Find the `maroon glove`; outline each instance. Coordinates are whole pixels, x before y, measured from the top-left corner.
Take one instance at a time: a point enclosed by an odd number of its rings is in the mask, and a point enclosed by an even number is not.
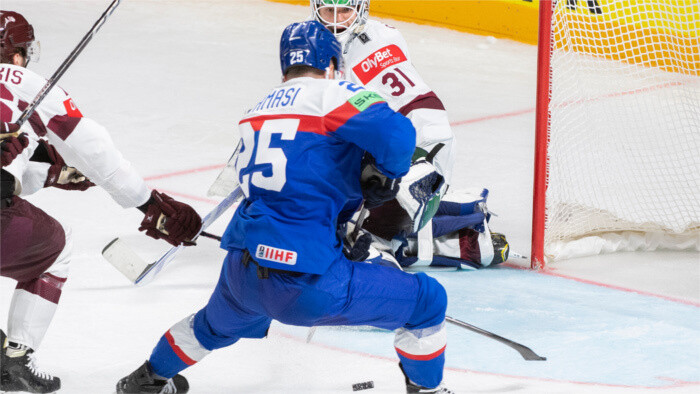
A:
[[[153,190],[150,198],[148,202],[138,208],[145,212],[145,216],[138,231],[145,231],[148,236],[157,239],[162,239],[175,246],[182,244],[187,245],[194,245],[192,239],[198,234],[202,224],[201,218],[191,206],[175,200],[163,193]]]
[[[41,149],[45,149],[48,157],[48,161],[51,165],[49,168],[47,178],[43,187],[54,187],[65,190],[76,190],[83,191],[95,185],[78,170],[73,167],[67,166],[63,159],[53,146],[43,140],[39,140]]]
[[[1,166],[4,167],[8,165],[28,146],[29,142],[27,136],[23,133],[16,135],[21,126],[13,123],[0,122],[0,137],[1,135],[0,150]]]

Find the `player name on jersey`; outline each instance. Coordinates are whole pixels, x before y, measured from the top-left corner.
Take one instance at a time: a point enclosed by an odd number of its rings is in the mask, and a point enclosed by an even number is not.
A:
[[[262,100],[251,110],[248,112],[254,112],[279,107],[293,106],[298,94],[302,89],[299,87],[289,87],[285,88],[279,88],[274,90]]]

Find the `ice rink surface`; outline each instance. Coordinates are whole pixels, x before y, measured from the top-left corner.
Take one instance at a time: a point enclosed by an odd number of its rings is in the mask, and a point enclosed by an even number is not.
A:
[[[486,338],[449,325],[445,384],[458,393],[697,393],[700,389],[700,259],[698,254],[661,252],[643,254],[629,253],[572,260],[552,267],[546,274],[522,269],[527,263],[512,260],[506,267],[472,272],[434,272],[449,293],[448,314],[524,344],[549,359],[543,362],[524,361],[513,350]],[[285,25],[308,17],[308,8],[260,1],[145,1],[125,0],[60,81],[83,113],[106,126],[120,149],[152,186],[183,199],[205,214],[217,203],[205,193],[236,145],[238,117],[279,81],[278,38]],[[153,241],[136,231],[142,216],[137,210],[122,210],[104,191],[92,189],[83,193],[44,189],[29,199],[73,229],[75,244],[71,271],[56,317],[38,353],[41,367],[62,378],[64,393],[111,393],[117,380],[141,364],[167,327],[203,306],[213,288],[225,253],[213,240],[201,239],[197,247],[187,249],[150,285],[136,289],[100,256],[101,248],[116,236],[122,237],[145,258],[153,260],[169,248],[165,243]],[[492,220],[492,228],[507,235],[514,250],[528,255],[530,234],[536,56],[535,46],[390,20],[405,35],[416,67],[447,107],[459,145],[454,189],[490,188],[489,207],[499,215]],[[266,340],[245,340],[214,353],[185,372],[194,393],[347,393],[355,383],[373,380],[376,387],[367,393],[401,393],[404,389],[391,332],[320,327],[311,343],[305,343],[307,329],[274,324]],[[108,5],[108,1],[65,1],[3,0],[2,9],[19,11],[33,24],[42,49],[41,60],[29,67],[48,78]],[[0,319],[3,329],[14,282],[0,278]],[[230,213],[211,228],[221,234]]]

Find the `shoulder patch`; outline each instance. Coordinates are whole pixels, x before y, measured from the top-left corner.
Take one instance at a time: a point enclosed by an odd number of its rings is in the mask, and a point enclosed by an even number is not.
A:
[[[363,111],[373,104],[379,102],[384,102],[385,100],[378,94],[374,92],[366,90],[364,90],[356,94],[349,99],[348,102],[355,107],[358,111],[362,112]]]

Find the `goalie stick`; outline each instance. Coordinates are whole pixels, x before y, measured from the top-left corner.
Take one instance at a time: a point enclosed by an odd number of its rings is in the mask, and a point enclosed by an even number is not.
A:
[[[164,255],[154,262],[149,264],[140,257],[129,247],[117,237],[106,245],[102,252],[103,257],[118,270],[136,285],[144,285],[152,281],[165,265],[174,259],[175,256],[183,246],[176,246],[167,251]],[[217,219],[243,195],[240,185],[225,198],[208,214],[203,218],[201,230],[194,239],[198,237]]]
[[[37,107],[43,100],[47,96],[49,91],[56,85],[58,81],[97,32],[104,24],[109,16],[111,15],[122,0],[113,0],[109,6],[64,61],[47,81],[34,99],[24,111],[15,123],[21,126],[34,112]]]

